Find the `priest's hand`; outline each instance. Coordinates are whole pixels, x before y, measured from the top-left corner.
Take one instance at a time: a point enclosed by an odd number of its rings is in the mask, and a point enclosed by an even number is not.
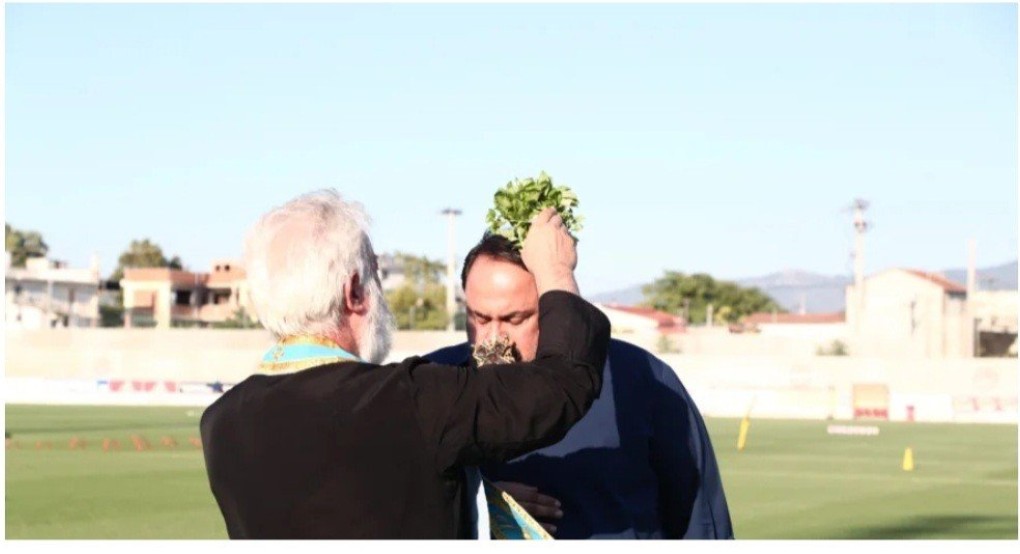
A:
[[[546,208],[533,218],[521,250],[522,260],[535,279],[539,295],[551,290],[562,290],[576,294],[580,294],[574,277],[574,270],[577,264],[577,256],[575,240],[568,232],[560,216],[554,208]]]
[[[563,518],[563,513],[560,507],[560,502],[555,498],[540,493],[536,487],[520,483],[510,482],[495,482],[496,486],[508,493],[533,517],[552,535],[556,532],[557,526],[541,520],[557,520]]]

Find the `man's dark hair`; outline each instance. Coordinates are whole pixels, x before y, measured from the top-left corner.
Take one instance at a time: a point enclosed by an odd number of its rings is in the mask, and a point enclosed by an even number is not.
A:
[[[467,255],[464,262],[461,276],[462,280],[462,287],[466,290],[466,279],[473,264],[479,256],[485,256],[508,262],[527,270],[520,252],[509,239],[501,235],[491,233],[487,231],[483,236],[479,243],[472,248]]]

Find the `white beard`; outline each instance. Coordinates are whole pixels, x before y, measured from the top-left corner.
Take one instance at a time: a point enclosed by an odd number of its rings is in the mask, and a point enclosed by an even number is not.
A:
[[[386,303],[385,299],[378,282],[373,279],[366,286],[370,298],[371,308],[364,327],[358,339],[359,353],[362,359],[374,364],[381,364],[386,358],[389,353],[392,343],[392,337],[396,327],[396,322]]]

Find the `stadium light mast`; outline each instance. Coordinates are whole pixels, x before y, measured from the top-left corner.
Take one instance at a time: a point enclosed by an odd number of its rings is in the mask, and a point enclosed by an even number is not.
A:
[[[458,209],[448,207],[442,210],[439,214],[447,216],[448,224],[447,278],[446,287],[446,309],[448,317],[447,331],[455,331],[456,300],[455,297],[456,286],[455,267],[456,269],[455,238],[455,218],[463,212]]]

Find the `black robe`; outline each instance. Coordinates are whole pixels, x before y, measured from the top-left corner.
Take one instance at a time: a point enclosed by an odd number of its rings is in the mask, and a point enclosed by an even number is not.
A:
[[[451,539],[471,537],[473,522],[464,514],[466,488],[463,466],[506,460],[559,441],[586,412],[599,393],[609,340],[610,323],[598,309],[574,294],[552,290],[539,299],[540,338],[535,362],[500,366],[507,371],[486,371],[431,363],[419,356],[383,366],[359,362],[330,364],[284,375],[253,375],[232,388],[205,411],[200,424],[208,477],[231,538]]]

